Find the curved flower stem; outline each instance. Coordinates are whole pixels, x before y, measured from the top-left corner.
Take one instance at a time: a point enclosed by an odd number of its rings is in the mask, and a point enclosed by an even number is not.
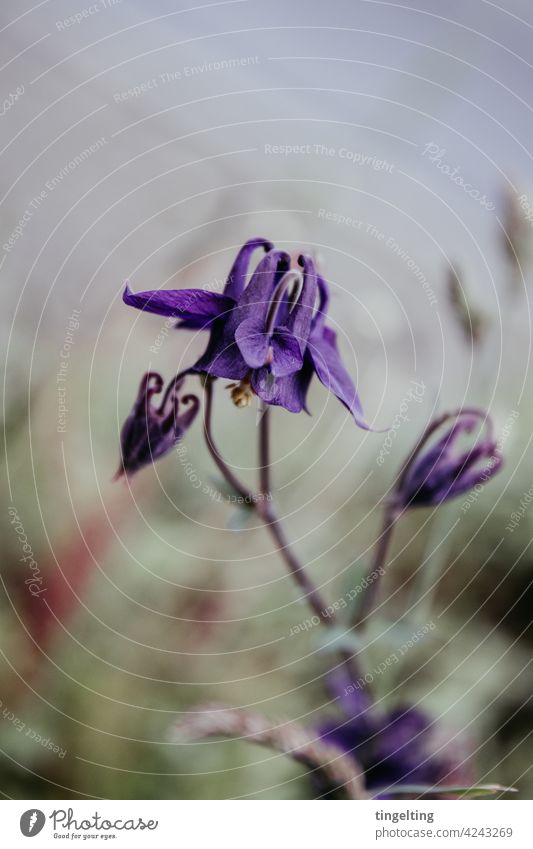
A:
[[[240,495],[244,497],[245,501],[264,523],[275,542],[277,550],[283,559],[295,581],[302,591],[305,598],[319,619],[321,624],[331,629],[336,623],[333,612],[328,613],[326,602],[307,574],[303,565],[292,550],[272,503],[270,475],[270,411],[268,406],[260,408],[259,432],[260,494],[254,494],[238,480],[224,460],[215,445],[212,433],[212,407],[213,399],[212,386],[213,378],[207,377],[205,384],[205,396],[204,433],[209,451],[221,473],[230,486]],[[359,674],[353,654],[345,648],[339,648],[339,654],[351,677],[355,682]]]
[[[212,433],[212,412],[213,400],[212,377],[207,376],[204,384],[205,398],[204,427],[204,434],[208,449],[214,461],[224,478],[234,491],[244,498],[246,503],[255,504],[255,498],[250,492],[236,477],[224,460],[216,447]]]
[[[366,576],[367,586],[362,596],[361,603],[356,611],[353,623],[354,628],[359,629],[364,625],[368,616],[374,607],[380,583],[380,579],[384,574],[388,550],[396,523],[402,513],[399,509],[389,504],[385,510],[382,527],[376,546],[370,569]]]
[[[276,547],[313,610],[320,619],[323,624],[330,626],[334,625],[333,618],[326,613],[327,605],[305,571],[303,566],[291,549],[280,522],[271,503],[270,482],[270,445],[269,432],[270,415],[268,407],[261,409],[259,425],[260,433],[259,445],[260,461],[260,494],[256,495],[240,482],[226,463],[215,445],[212,432],[213,378],[207,376],[205,384],[204,434],[209,451],[221,474],[234,491],[239,494],[265,524],[276,543]]]
[[[259,465],[260,491],[259,498],[255,504],[258,515],[262,518],[291,574],[322,625],[331,629],[336,625],[336,619],[331,608],[327,609],[326,604],[319,591],[309,577],[304,567],[292,550],[286,536],[282,525],[273,506],[272,501],[270,474],[271,465],[270,460],[270,407],[262,404],[259,411]],[[355,682],[359,676],[359,671],[356,658],[352,652],[345,647],[340,646],[338,652],[349,677]]]
[[[395,525],[406,506],[402,504],[398,497],[412,465],[430,438],[439,427],[451,418],[456,418],[461,412],[478,415],[479,411],[475,408],[468,407],[443,414],[428,425],[404,463],[397,481],[395,491],[395,500],[389,502],[385,510],[381,531],[376,544],[375,552],[370,570],[366,576],[368,585],[362,597],[361,603],[356,611],[352,625],[356,629],[362,628],[375,604],[381,578],[384,574],[387,554]]]
[[[356,611],[352,624],[354,628],[359,629],[363,627],[369,615],[374,607],[381,579],[385,571],[386,558],[395,525],[406,507],[398,496],[413,464],[424,447],[434,433],[443,424],[451,418],[456,418],[461,412],[478,415],[479,411],[475,408],[456,409],[450,413],[445,413],[429,424],[405,461],[398,477],[393,498],[386,507],[380,534],[376,544],[375,552],[370,570],[366,576],[368,585],[362,597],[361,603]]]
[[[271,496],[270,487],[270,411],[267,405],[261,402],[258,413],[259,419],[259,429],[260,433],[259,442],[259,482],[261,495],[266,496]]]
[[[265,524],[276,544],[278,551],[284,560],[289,570],[314,612],[319,618],[322,624],[331,627],[334,623],[333,618],[326,613],[326,604],[291,548],[279,519],[272,504],[270,476],[270,410],[268,406],[262,405],[259,412],[260,419],[259,424],[259,463],[260,491],[259,498],[256,503],[256,511]]]

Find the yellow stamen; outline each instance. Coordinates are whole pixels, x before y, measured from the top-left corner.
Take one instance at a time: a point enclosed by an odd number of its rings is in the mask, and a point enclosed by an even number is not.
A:
[[[249,374],[237,384],[231,384],[226,388],[231,389],[231,398],[234,404],[239,408],[245,408],[249,406],[255,394],[251,386],[251,375]]]

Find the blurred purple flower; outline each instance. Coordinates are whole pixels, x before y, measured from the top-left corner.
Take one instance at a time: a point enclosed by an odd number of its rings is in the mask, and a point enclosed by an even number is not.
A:
[[[410,706],[398,707],[386,712],[380,712],[371,702],[364,691],[350,682],[341,668],[328,676],[328,685],[342,712],[341,717],[328,719],[319,726],[318,731],[321,739],[352,755],[364,771],[366,788],[374,795],[390,796],[403,785],[424,785],[430,787],[442,786],[471,781],[470,769],[461,763],[460,753],[453,753],[448,746],[439,753],[435,752],[435,730],[433,721],[422,711]],[[317,795],[334,797],[336,788],[325,786],[321,779],[314,777],[313,781]]]
[[[127,285],[123,297],[124,302],[141,310],[179,318],[178,328],[210,329],[210,339],[206,350],[190,371],[238,381],[232,388],[232,398],[237,406],[247,406],[255,394],[268,404],[277,405],[295,413],[305,409],[307,391],[313,374],[349,409],[358,425],[367,428],[356,389],[339,356],[334,331],[324,325],[329,297],[327,283],[318,276],[311,256],[301,255],[298,259],[299,270],[290,270],[290,256],[262,238],[253,238],[241,248],[231,269],[222,294],[191,289],[181,290],[156,290],[133,294]],[[252,252],[261,246],[265,253],[246,283]]]
[[[144,466],[153,462],[171,450],[192,423],[199,409],[199,402],[196,396],[188,395],[178,398],[179,392],[183,384],[183,375],[176,376],[168,385],[159,407],[154,406],[153,398],[163,390],[164,380],[157,372],[147,372],[141,380],[137,398],[130,414],[123,425],[121,433],[121,462],[114,479],[120,478],[123,474],[131,475]],[[179,415],[180,403],[191,405]]]
[[[394,505],[401,509],[411,506],[427,506],[436,505],[468,491],[477,485],[486,481],[499,470],[503,462],[493,435],[491,422],[486,413],[474,408],[447,414],[431,424],[415,448],[404,467],[397,484]],[[464,451],[457,450],[457,442],[460,436],[473,433],[481,425],[485,427],[484,433],[480,434],[471,448]],[[453,425],[430,449],[424,450],[429,439],[442,425],[454,419]]]

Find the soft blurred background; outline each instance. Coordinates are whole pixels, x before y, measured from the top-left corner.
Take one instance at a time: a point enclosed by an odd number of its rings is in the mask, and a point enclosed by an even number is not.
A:
[[[173,453],[128,482],[111,483],[118,461],[118,433],[146,368],[157,368],[167,379],[202,351],[205,337],[169,331],[163,319],[127,309],[120,300],[125,278],[134,288],[220,287],[241,242],[260,234],[293,252],[313,251],[333,289],[331,312],[347,367],[356,378],[366,414],[378,429],[390,425],[415,382],[425,385],[421,402],[407,401],[409,422],[401,422],[381,465],[377,460],[387,434],[362,432],[317,381],[310,392],[310,416],[274,411],[273,475],[288,533],[329,601],[339,599],[364,573],[380,525],[381,507],[403,458],[430,417],[449,408],[478,403],[491,412],[506,460],[505,470],[465,508],[463,500],[409,515],[400,526],[363,663],[371,671],[425,624],[436,626],[373,685],[379,704],[419,703],[434,717],[445,738],[461,739],[478,779],[516,785],[522,798],[531,798],[532,506],[531,440],[530,307],[532,225],[527,219],[527,202],[533,205],[531,7],[527,0],[398,3],[369,0],[173,3],[169,0],[3,1],[1,12],[1,337],[4,371],[0,649],[0,792],[13,798],[306,798],[311,791],[303,769],[282,756],[243,742],[175,743],[170,732],[175,719],[210,699],[311,725],[333,710],[323,679],[333,657],[323,650],[317,628],[288,636],[308,613],[264,531],[197,487],[196,480],[216,487],[216,475],[197,424],[186,437],[190,473]],[[255,409],[237,410],[218,381],[215,434],[228,459],[252,486],[255,478]],[[26,580],[33,574],[23,556],[35,559],[42,592],[32,598]]]

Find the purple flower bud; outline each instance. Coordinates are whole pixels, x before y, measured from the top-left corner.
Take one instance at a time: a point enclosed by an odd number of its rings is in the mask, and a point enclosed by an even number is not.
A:
[[[121,463],[115,476],[116,480],[124,474],[131,475],[147,464],[152,463],[171,450],[192,423],[199,409],[199,399],[193,395],[185,395],[180,399],[178,395],[184,381],[184,374],[177,375],[168,385],[160,405],[156,407],[153,400],[155,396],[161,393],[164,383],[163,379],[157,372],[147,372],[141,381],[137,398],[130,414],[123,425],[121,433]],[[190,405],[179,415],[180,404]]]
[[[399,478],[393,503],[401,510],[407,507],[436,505],[468,491],[477,485],[485,482],[500,469],[503,462],[496,442],[493,437],[492,424],[486,413],[477,408],[469,408],[444,415],[433,422],[424,433],[407,461]],[[469,435],[480,429],[480,424],[482,428],[469,450],[459,450],[457,444],[461,435]],[[452,425],[432,447],[425,447],[433,434],[445,424],[452,421]]]

